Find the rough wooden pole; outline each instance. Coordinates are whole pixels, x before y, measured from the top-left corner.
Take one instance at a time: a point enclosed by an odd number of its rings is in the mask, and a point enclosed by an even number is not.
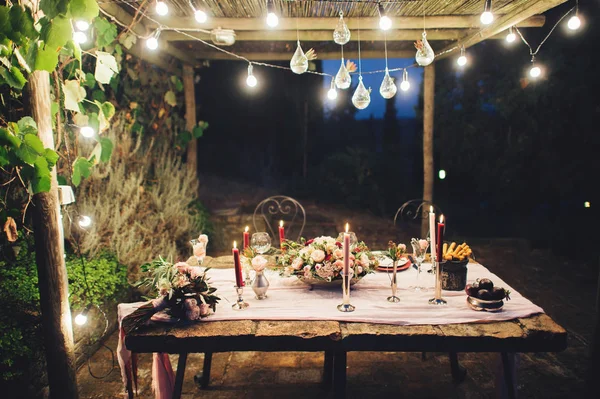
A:
[[[424,68],[424,87],[423,128],[423,200],[433,202],[434,170],[434,155],[433,138],[434,116],[434,98],[435,76],[435,63]],[[425,216],[422,220],[421,234],[424,238],[428,231],[428,220]]]
[[[186,129],[190,132],[192,132],[197,123],[196,116],[196,106],[194,80],[194,70],[192,66],[188,65],[183,65],[183,80],[186,111],[185,115],[186,123]],[[197,140],[194,138],[188,143],[187,154],[187,166],[190,171],[197,172]]]
[[[51,188],[49,192],[34,194],[32,211],[37,265],[42,315],[42,321],[50,395],[54,399],[78,399],[74,351],[73,333],[68,295],[68,282],[64,256],[64,247],[56,171],[53,167],[51,174]],[[51,114],[50,83],[49,73],[45,71],[34,71],[29,78],[30,108],[32,116],[38,125],[38,135],[46,148],[54,149]]]
[[[303,124],[302,128],[303,132],[303,178],[306,182],[308,171],[308,99],[305,99],[303,106]]]

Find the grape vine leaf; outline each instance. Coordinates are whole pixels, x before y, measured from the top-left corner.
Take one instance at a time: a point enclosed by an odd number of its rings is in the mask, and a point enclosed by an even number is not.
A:
[[[32,117],[28,116],[24,116],[26,117],[22,117],[17,123],[17,126],[21,134],[26,134],[28,133],[37,134],[37,125],[35,121]]]
[[[44,46],[37,43],[33,48],[33,54],[31,55],[35,61],[34,65],[36,70],[44,70],[50,72],[54,71],[58,62],[58,52],[54,49],[49,46]]]
[[[172,91],[170,90],[166,92],[164,96],[164,101],[168,104],[172,106],[176,106],[177,104],[175,93]]]
[[[45,158],[49,166],[52,167],[55,165],[59,158],[58,153],[49,148],[45,148],[44,154],[44,158]]]
[[[64,100],[64,105],[66,109],[77,112],[80,112],[79,103],[83,101],[86,96],[86,92],[84,88],[79,85],[79,81],[75,80],[68,80],[63,84]]]
[[[21,144],[21,140],[15,135],[7,129],[1,128],[0,129],[0,144],[8,145],[14,148],[19,148]]]
[[[29,8],[24,9],[18,6],[12,6],[9,11],[9,15],[12,27],[11,32],[7,36],[11,37],[16,43],[22,43],[24,38],[33,39],[37,37],[38,33],[34,26],[34,21]]]
[[[73,18],[85,20],[91,20],[99,15],[99,8],[98,4],[96,0],[71,0],[69,5],[69,10]]]
[[[96,52],[97,59],[96,64],[95,75],[94,75],[97,81],[103,84],[109,84],[111,79],[114,74],[118,74],[119,70],[115,58],[111,54],[100,51]]]
[[[47,47],[53,48],[55,50],[64,45],[72,38],[72,32],[73,32],[70,20],[62,16],[57,16],[51,20],[48,24],[42,26],[41,37],[44,41]]]
[[[129,34],[124,34],[126,35],[122,35],[119,39],[119,41],[126,49],[130,49],[137,41],[137,37],[135,35]]]
[[[28,164],[33,165],[36,160],[40,155],[44,154],[45,150],[42,141],[35,135],[30,133],[23,136],[23,141],[19,147],[15,152],[17,157],[24,162]]]
[[[0,167],[3,167],[9,164],[10,162],[8,158],[8,152],[5,147],[0,146]]]
[[[73,164],[72,183],[77,187],[81,182],[82,178],[88,178],[91,174],[91,169],[93,165],[90,161],[82,157],[78,157]]]
[[[114,116],[115,112],[115,106],[111,103],[107,101],[106,101],[102,103],[101,108],[102,112],[107,120],[109,120]]]
[[[67,13],[68,9],[69,0],[40,0],[39,6],[44,13],[48,18],[53,18],[60,14],[64,15]]]
[[[46,159],[42,156],[38,156],[34,163],[34,168],[35,172],[31,182],[34,194],[41,192],[48,192],[51,187],[50,168]]]
[[[3,79],[5,83],[7,83],[10,87],[21,90],[24,86],[26,82],[25,78],[19,69],[13,66],[12,65],[9,70],[1,66],[0,67],[0,75]]]
[[[107,138],[102,138],[100,139],[101,153],[100,158],[101,162],[108,162],[110,159],[112,154],[113,148],[113,144],[111,140]]]
[[[97,34],[96,39],[96,47],[100,48],[104,47],[112,43],[116,38],[117,34],[117,30],[116,25],[111,23],[103,18],[94,18],[93,25]]]

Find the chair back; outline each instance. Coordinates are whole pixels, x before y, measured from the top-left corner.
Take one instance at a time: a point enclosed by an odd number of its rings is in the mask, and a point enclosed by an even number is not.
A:
[[[275,234],[276,228],[280,220],[284,220],[285,234],[287,239],[298,241],[302,235],[306,222],[306,215],[304,207],[298,201],[291,197],[278,195],[267,198],[260,202],[256,207],[253,216],[253,224],[255,231],[266,231],[272,236],[273,243],[278,242],[279,234]]]
[[[397,226],[401,225],[408,229],[406,238],[409,239],[413,237],[418,238],[425,238],[429,237],[429,224],[428,220],[431,208],[432,206],[437,218],[437,216],[442,214],[442,210],[436,205],[429,201],[421,199],[412,199],[401,205],[394,217],[394,225]]]

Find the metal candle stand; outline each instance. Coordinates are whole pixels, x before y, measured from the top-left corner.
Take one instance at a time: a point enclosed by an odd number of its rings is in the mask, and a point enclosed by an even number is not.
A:
[[[391,281],[392,295],[393,296],[388,297],[387,300],[389,302],[396,303],[400,302],[400,298],[396,295],[397,291],[397,260],[393,260],[393,273]]]
[[[356,308],[350,304],[350,286],[351,276],[343,274],[343,285],[342,283],[343,290],[343,300],[342,304],[338,305],[337,308],[340,312],[353,312]]]
[[[243,287],[239,287],[235,286],[236,292],[238,296],[237,302],[232,305],[232,309],[237,310],[243,310],[249,307],[249,304],[244,301],[242,296],[243,292]]]
[[[438,263],[437,258],[433,260],[433,268],[435,271],[435,297],[429,300],[429,304],[434,305],[446,305],[447,301],[442,298],[441,280],[440,261]]]

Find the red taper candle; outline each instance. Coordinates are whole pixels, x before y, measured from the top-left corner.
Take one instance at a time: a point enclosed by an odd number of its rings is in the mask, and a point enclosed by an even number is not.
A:
[[[249,233],[249,228],[247,225],[243,233],[243,250],[245,250],[249,245],[250,238]]]
[[[283,220],[281,220],[279,226],[279,232],[280,248],[283,249],[283,243],[285,239],[285,234],[283,224]]]
[[[237,248],[237,244],[234,240],[232,251],[233,256],[234,260],[234,265],[236,281],[236,286],[239,287],[243,287],[244,283],[242,275],[242,271],[241,267],[239,249]]]
[[[444,221],[444,217],[445,216],[441,215],[440,220],[437,225],[437,233],[436,237],[437,241],[437,258],[438,262],[443,262],[443,240],[445,224]]]

